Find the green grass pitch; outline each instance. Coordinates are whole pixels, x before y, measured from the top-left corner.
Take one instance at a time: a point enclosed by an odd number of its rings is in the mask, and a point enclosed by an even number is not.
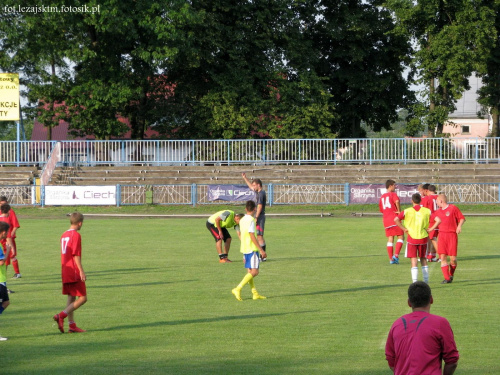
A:
[[[51,317],[64,307],[66,299],[60,291],[59,237],[69,226],[68,219],[23,219],[18,234],[19,261],[23,278],[7,282],[16,293],[11,296],[11,305],[0,317],[0,334],[10,339],[0,344],[0,374],[35,374],[40,375],[71,374],[270,374],[347,374],[368,375],[391,374],[383,355],[386,336],[393,321],[410,310],[406,304],[406,290],[411,281],[409,260],[403,258],[400,265],[389,265],[385,247],[386,240],[380,218],[268,218],[266,225],[269,261],[261,265],[261,272],[255,281],[258,291],[269,299],[253,301],[248,285],[242,290],[243,302],[238,302],[230,292],[245,274],[239,251],[239,242],[233,230],[232,264],[219,264],[213,240],[206,229],[204,219],[86,219],[81,232],[83,240],[83,264],[88,277],[88,303],[75,313],[77,324],[89,332],[81,334],[60,334]],[[430,264],[430,282],[435,302],[430,312],[447,317],[451,323],[461,357],[456,374],[499,374],[500,322],[499,307],[500,289],[498,237],[499,217],[469,217],[459,238],[459,263],[454,283],[441,286],[442,275],[438,263]]]

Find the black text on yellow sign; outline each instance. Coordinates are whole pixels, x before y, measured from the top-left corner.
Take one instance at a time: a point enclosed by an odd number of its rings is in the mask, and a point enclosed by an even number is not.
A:
[[[16,73],[0,73],[0,121],[17,121],[20,119],[19,96],[20,89],[19,86],[19,75]]]

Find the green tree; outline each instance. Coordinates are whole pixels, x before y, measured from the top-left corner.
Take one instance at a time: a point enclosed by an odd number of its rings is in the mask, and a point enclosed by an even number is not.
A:
[[[362,1],[344,0],[334,1],[308,1],[309,7],[317,10],[313,17],[309,17],[308,25],[304,30],[304,38],[311,40],[310,62],[316,74],[321,77],[331,97],[331,102],[338,115],[332,125],[332,131],[343,137],[357,137],[364,136],[360,122],[365,122],[376,131],[385,128],[390,128],[390,124],[397,119],[397,110],[408,105],[413,98],[403,74],[405,61],[411,51],[408,39],[397,31],[390,12],[382,7],[379,1]]]
[[[185,32],[193,36],[191,44],[179,52],[168,66],[168,75],[175,87],[175,94],[169,102],[167,114],[177,131],[177,136],[199,138],[243,138],[264,136],[283,137],[315,137],[333,135],[329,123],[334,116],[328,93],[312,71],[299,69],[291,63],[288,55],[293,45],[296,50],[304,39],[302,35],[302,22],[299,11],[303,2],[290,2],[282,0],[232,1],[198,0],[192,2],[194,11],[199,17],[196,21],[186,26]]]
[[[416,45],[411,64],[411,77],[415,83],[426,86],[423,91],[424,99],[428,110],[423,121],[427,123],[429,130],[432,134],[441,134],[445,122],[449,113],[455,110],[455,104],[465,90],[469,89],[468,79],[474,71],[481,71],[492,44],[494,32],[492,10],[484,1],[456,0],[447,1],[441,0],[420,0],[415,2],[411,0],[389,0],[386,5],[394,11],[398,21],[399,29],[403,32],[408,31],[408,37]],[[420,109],[416,109],[414,113],[420,113]]]
[[[79,12],[63,13],[53,12],[12,14],[3,18],[0,38],[3,52],[0,61],[0,66],[4,69],[20,71],[28,90],[28,99],[38,103],[37,117],[47,125],[55,126],[61,118],[66,119],[76,134],[90,134],[102,139],[121,135],[127,128],[118,120],[117,114],[129,119],[133,138],[142,139],[146,127],[162,122],[164,118],[161,107],[172,91],[161,78],[165,75],[161,66],[177,52],[172,44],[182,45],[181,37],[177,32],[177,26],[190,17],[189,4],[180,0],[165,1],[160,3],[150,0],[137,1],[125,0],[120,2],[106,0],[84,2],[88,8],[99,7],[100,11],[95,13]],[[63,6],[62,1],[54,1],[51,6]],[[24,2],[17,0],[10,4],[16,6]]]
[[[484,113],[480,113],[479,115],[485,115],[488,111],[492,118],[493,122],[491,136],[496,137],[500,135],[499,123],[500,113],[500,27],[500,2],[496,1],[487,1],[493,10],[495,15],[495,34],[491,36],[495,39],[494,47],[488,55],[483,69],[477,71],[482,78],[483,86],[478,90],[479,97],[478,101],[485,107]]]
[[[28,100],[28,105],[24,110],[30,119],[37,117],[40,122],[48,128],[48,137],[50,141],[52,128],[59,125],[59,120],[64,116],[60,106],[66,96],[63,83],[69,78],[71,72],[68,60],[66,59],[69,46],[64,29],[60,27],[61,18],[58,13],[50,12],[45,12],[37,14],[9,12],[11,13],[0,13],[0,69],[15,72],[20,72],[20,83],[27,88],[26,96]],[[13,1],[10,5],[16,7],[23,2]]]

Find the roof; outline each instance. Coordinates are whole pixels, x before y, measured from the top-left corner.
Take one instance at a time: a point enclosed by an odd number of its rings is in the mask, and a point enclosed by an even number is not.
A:
[[[60,119],[59,125],[52,128],[52,135],[51,140],[59,141],[72,140],[95,140],[95,138],[92,134],[85,137],[76,137],[71,134],[69,128],[69,123]],[[41,123],[35,119],[31,139],[33,141],[43,141],[48,140],[48,128]],[[145,131],[144,139],[155,139],[159,137],[159,133],[156,131],[149,128]],[[130,130],[121,137],[112,139],[131,139],[131,132]],[[129,129],[130,127],[129,120],[122,117],[118,117],[118,120],[128,125]]]

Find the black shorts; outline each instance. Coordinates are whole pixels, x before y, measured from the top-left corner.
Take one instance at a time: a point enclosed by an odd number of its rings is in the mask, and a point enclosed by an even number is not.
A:
[[[265,214],[261,214],[256,220],[256,235],[260,235],[262,236],[264,235],[265,223]]]
[[[210,223],[207,220],[206,225],[207,229],[208,229],[214,238],[217,243],[218,241],[222,239],[220,238],[218,229],[215,225]],[[222,233],[224,237],[224,242],[231,237],[227,229],[225,228],[221,228]]]
[[[2,284],[0,284],[0,304],[6,301],[9,301],[9,296],[8,291],[6,286]]]

